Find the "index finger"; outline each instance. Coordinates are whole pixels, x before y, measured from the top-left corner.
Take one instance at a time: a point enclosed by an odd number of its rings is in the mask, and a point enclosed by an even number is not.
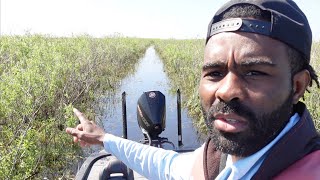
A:
[[[81,125],[83,123],[85,123],[89,122],[85,117],[78,109],[74,108],[73,107],[73,111],[76,116],[77,116],[80,121]]]

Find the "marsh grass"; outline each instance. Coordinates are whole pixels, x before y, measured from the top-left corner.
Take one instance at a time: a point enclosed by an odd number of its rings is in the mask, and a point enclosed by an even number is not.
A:
[[[203,133],[206,130],[204,122],[201,111],[199,95],[198,94],[198,89],[201,71],[200,72],[203,59],[204,49],[205,44],[203,40],[159,40],[155,41],[155,45],[156,49],[164,63],[165,70],[170,80],[171,84],[172,90],[180,89],[182,94],[183,102],[183,106],[187,108],[189,115],[193,118],[196,129]]]
[[[42,179],[46,177],[50,179],[65,179],[73,175],[70,168],[81,155],[79,147],[72,143],[72,138],[65,133],[65,127],[70,126],[75,126],[77,121],[72,112],[72,108],[76,107],[85,112],[90,119],[94,119],[94,105],[95,99],[108,90],[115,90],[120,80],[133,71],[132,67],[144,53],[149,41],[130,38],[112,38],[96,39],[85,36],[70,38],[56,38],[38,35],[27,35],[25,36],[1,36],[0,51],[0,168],[0,179]]]
[[[106,91],[115,91],[121,79],[133,72],[134,66],[150,44],[154,44],[163,61],[165,69],[171,83],[172,91],[182,90],[183,106],[188,108],[188,112],[194,120],[195,127],[204,135],[206,129],[202,117],[198,89],[201,67],[204,51],[204,40],[146,40],[130,38],[111,38],[97,39],[85,36],[70,38],[55,38],[38,35],[29,35],[25,36],[2,36],[0,46],[0,137],[0,179],[42,179],[46,177],[50,179],[69,179],[74,175],[71,168],[81,156],[81,149],[72,143],[72,139],[63,130],[68,126],[75,126],[77,121],[72,112],[72,108],[76,107],[85,112],[90,119],[95,119],[95,101]],[[320,127],[320,90],[314,86],[310,89],[311,93],[305,93],[305,101],[315,121],[318,131]],[[320,42],[314,42],[312,50],[312,58],[311,62],[317,72],[320,72]]]
[[[203,60],[203,57],[205,41],[203,40],[161,40],[155,41],[156,45],[156,48],[160,55],[164,63],[165,69],[172,83],[172,89],[174,90],[180,88],[184,98],[183,105],[188,108],[189,114],[193,117],[194,123],[198,130],[205,134],[206,130],[203,118],[201,112],[200,103],[198,93],[198,89],[200,74],[201,64]],[[316,87],[314,82],[312,87],[308,89],[312,92],[310,93],[306,93],[304,102],[305,102],[313,117],[318,131],[320,130],[320,89]],[[313,42],[312,52],[311,63],[314,68],[316,72],[320,73],[320,42]]]
[[[308,108],[313,118],[318,131],[320,131],[320,90],[314,82],[313,81],[313,85],[310,89],[309,87],[310,93],[305,93],[305,99],[304,101]],[[311,57],[311,64],[317,73],[318,77],[320,74],[320,41],[314,41],[312,46]]]

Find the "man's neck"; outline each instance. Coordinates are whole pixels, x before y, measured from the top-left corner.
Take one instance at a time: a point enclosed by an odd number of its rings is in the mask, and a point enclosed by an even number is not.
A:
[[[234,163],[241,159],[243,159],[243,157],[235,156],[231,155],[232,162]]]

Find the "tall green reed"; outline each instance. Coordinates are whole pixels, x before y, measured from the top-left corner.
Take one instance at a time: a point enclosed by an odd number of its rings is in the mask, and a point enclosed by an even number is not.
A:
[[[72,106],[86,112],[90,119],[94,119],[94,102],[104,91],[116,89],[120,80],[133,71],[133,67],[148,45],[148,41],[131,38],[111,38],[97,39],[85,36],[70,38],[56,38],[38,35],[28,35],[26,36],[2,36],[0,46],[0,165],[0,179],[30,179],[47,177],[52,180],[73,175],[70,169],[79,157],[79,147],[72,144],[72,139],[63,130],[68,126],[75,126],[77,121],[72,112]]]

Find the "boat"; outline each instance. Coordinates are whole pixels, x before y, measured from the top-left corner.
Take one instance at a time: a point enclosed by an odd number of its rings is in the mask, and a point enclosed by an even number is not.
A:
[[[176,148],[174,144],[168,138],[158,136],[166,129],[166,117],[165,96],[159,91],[147,91],[142,94],[138,100],[137,105],[137,118],[138,124],[145,138],[139,141],[141,143],[156,147],[163,148],[165,144],[171,146],[171,150],[181,153],[191,153],[195,149],[186,149]],[[76,175],[76,180],[99,179],[112,179],[114,180],[119,179],[132,180],[141,179],[146,179],[145,177],[130,169],[126,165],[111,154],[103,150],[99,152],[91,154],[84,162]],[[177,93],[177,113],[178,135],[178,146],[180,147],[183,145],[182,140],[181,117],[181,98],[180,91],[178,88]],[[126,103],[126,93],[122,92],[122,102],[123,138],[127,139],[127,126]]]

